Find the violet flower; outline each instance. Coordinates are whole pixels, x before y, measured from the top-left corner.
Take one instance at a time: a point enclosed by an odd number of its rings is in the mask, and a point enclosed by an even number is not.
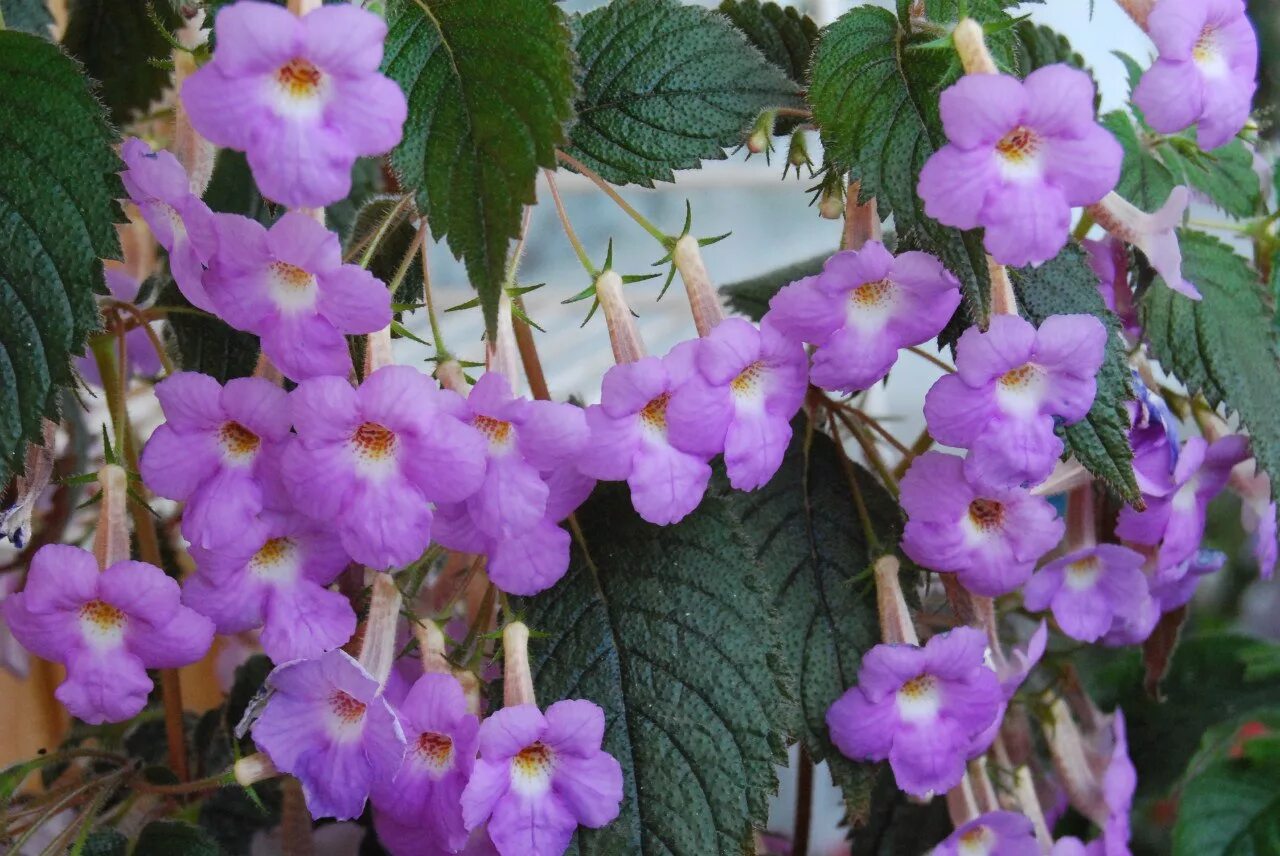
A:
[[[322,377],[303,381],[289,397],[297,433],[283,452],[281,471],[284,486],[298,511],[335,528],[347,553],[356,561],[378,570],[404,566],[418,559],[431,540],[432,513],[428,503],[461,502],[479,487],[485,474],[484,438],[476,429],[462,421],[466,416],[465,402],[453,392],[438,389],[431,380],[413,367],[390,365],[370,373],[359,388],[352,388],[343,377]]]
[[[997,675],[984,663],[986,641],[983,632],[966,626],[932,637],[925,646],[878,644],[863,657],[856,685],[845,692],[828,710],[826,718],[833,742],[844,755],[854,760],[888,760],[900,789],[920,798],[932,792],[945,792],[959,783],[964,773],[966,760],[984,751],[986,747],[975,745],[974,738],[988,729],[998,714],[1003,699]]]
[[[400,767],[406,748],[405,736],[394,712],[379,692],[378,682],[352,657],[339,648],[313,660],[298,660],[276,667],[266,679],[272,693],[252,729],[253,740],[279,770],[299,779],[312,817],[359,818],[375,781],[391,779]]]
[[[1109,236],[1099,240],[1082,239],[1081,244],[1086,251],[1091,269],[1099,279],[1098,291],[1108,309],[1119,317],[1126,334],[1137,339],[1141,332],[1128,275],[1129,251],[1124,242]]]
[[[900,349],[915,346],[934,338],[947,324],[961,300],[958,283],[933,255],[912,251],[893,257],[881,243],[872,241],[856,252],[840,252],[828,259],[821,274],[789,284],[772,299],[766,317],[781,331],[794,339],[817,345],[810,377],[815,386],[849,393],[867,388],[885,377],[895,364]]]
[[[204,265],[217,249],[217,239],[213,214],[205,203],[192,192],[186,172],[173,154],[164,150],[153,152],[150,146],[138,138],[129,138],[123,144],[121,154],[127,168],[120,174],[124,187],[158,242],[168,253],[170,270],[179,289],[192,305],[207,312],[216,311],[203,286]]]
[[[995,597],[1015,590],[1029,579],[1037,561],[1059,543],[1066,529],[1049,501],[1022,488],[981,488],[973,485],[967,478],[961,458],[932,450],[916,458],[900,483],[902,505],[908,517],[902,541],[903,551],[915,562],[934,571],[953,573],[971,593]]]
[[[1188,603],[1193,596],[1201,578],[1221,570],[1226,565],[1226,555],[1219,551],[1200,547],[1189,558],[1170,566],[1157,565],[1149,580],[1150,591],[1161,613],[1170,612]]]
[[[1257,85],[1259,55],[1257,37],[1247,17],[1244,0],[1160,0],[1148,16],[1147,31],[1160,53],[1154,64],[1144,73],[1133,93],[1133,100],[1152,129],[1169,135],[1196,124],[1199,146],[1207,151],[1229,143],[1246,124]]]
[[[1031,821],[1019,813],[1007,811],[994,811],[982,815],[960,826],[931,851],[931,856],[1041,856],[1041,850]]]
[[[1126,505],[1120,513],[1115,533],[1127,541],[1150,546],[1158,545],[1157,562],[1162,566],[1175,565],[1191,557],[1200,544],[1205,531],[1205,516],[1209,501],[1226,486],[1232,467],[1249,457],[1247,438],[1232,434],[1209,444],[1202,437],[1192,437],[1185,441],[1172,474],[1172,489],[1162,495],[1143,494],[1147,509],[1140,512]]]
[[[131,373],[146,377],[156,376],[161,371],[162,362],[145,327],[137,326],[125,333],[127,364],[126,376]],[[133,302],[142,285],[121,267],[108,263],[105,268],[105,279],[108,290],[114,299],[128,303]],[[77,369],[86,382],[101,387],[102,383],[96,359],[90,354],[76,360]],[[152,331],[159,335],[159,322],[151,322]]]
[[[14,594],[17,586],[21,584],[21,574],[16,572],[8,572],[0,575],[0,667],[20,680],[25,680],[29,673],[29,659],[28,652],[14,636],[11,629],[3,618],[3,602]]]
[[[167,421],[157,427],[144,448],[139,465],[144,482],[156,495],[187,502],[182,521],[182,534],[197,548],[220,548],[245,535],[264,506],[264,489],[291,426],[285,391],[261,378],[240,378],[229,380],[224,388],[208,375],[183,371],[157,384],[156,393]]]
[[[601,749],[605,726],[603,710],[586,700],[564,700],[551,705],[544,714],[531,704],[503,708],[489,716],[480,727],[479,758],[462,796],[464,822],[469,831],[488,821],[490,838],[502,856],[560,856],[567,848],[578,825],[599,829],[617,818],[623,794],[622,769],[615,758]]]
[[[1088,74],[1061,63],[1037,69],[1022,81],[1005,74],[968,74],[941,94],[941,117],[949,142],[930,157],[919,176],[918,191],[928,215],[949,226],[966,230],[985,227],[985,248],[998,263],[1015,266],[1044,262],[1059,254],[1068,240],[1072,208],[1099,202],[1118,183],[1123,153],[1121,146],[1094,118],[1094,86]]]
[[[263,353],[289,378],[298,381],[325,375],[347,376],[351,370],[351,358],[346,335],[371,333],[386,327],[392,319],[390,294],[384,284],[356,264],[343,264],[339,237],[303,213],[288,212],[268,230],[256,221],[239,215],[219,215],[218,231],[221,250],[213,256],[204,283],[219,315],[233,327],[260,336]]]
[[[209,650],[215,628],[208,619],[181,605],[179,585],[156,566],[134,561],[120,561],[100,573],[93,554],[75,546],[52,544],[41,548],[33,557],[24,591],[9,595],[3,602],[4,618],[15,638],[27,649],[44,659],[65,664],[67,676],[54,695],[76,717],[90,724],[128,720],[142,711],[153,685],[145,670],[152,668],[177,668],[197,661]]]
[[[190,549],[198,571],[184,583],[183,602],[214,621],[220,634],[231,634],[261,627],[260,641],[265,654],[277,663],[313,658],[346,643],[355,631],[356,617],[347,597],[326,588],[351,562],[334,531],[298,514],[264,510],[246,538],[220,550]]]
[[[215,21],[217,44],[213,59],[187,79],[180,93],[193,128],[216,145],[246,152],[255,180],[265,197],[290,207],[320,207],[344,198],[350,191],[352,166],[358,156],[382,155],[400,142],[407,109],[405,96],[394,82],[379,73],[387,27],[383,19],[353,4],[325,5],[300,18],[273,4],[243,0],[220,10]]]
[[[1034,612],[1051,609],[1055,620],[1066,635],[1083,642],[1095,642],[1110,629],[1115,619],[1135,616],[1150,596],[1147,579],[1142,570],[1145,556],[1125,547],[1111,544],[1101,544],[1073,552],[1048,564],[1033,575],[1024,590],[1024,606]]]
[[[785,338],[767,318],[759,328],[740,318],[726,318],[696,343],[695,372],[673,392],[666,414],[674,445],[691,453],[712,456],[723,452],[730,484],[738,490],[753,490],[767,483],[780,466],[791,437],[790,423],[803,401],[807,386],[808,359],[802,344]]]
[[[581,472],[593,478],[612,481],[626,480],[631,490],[632,504],[641,517],[660,526],[680,521],[699,505],[711,476],[708,454],[692,454],[682,450],[671,436],[667,413],[672,394],[693,375],[697,341],[680,343],[661,359],[649,357],[611,367],[603,378],[601,403],[587,408],[586,416],[591,436],[577,463]]]
[[[1108,334],[1099,320],[1089,315],[1055,315],[1045,319],[1038,330],[1018,315],[993,315],[986,333],[973,326],[962,334],[956,346],[957,373],[940,378],[927,393],[924,410],[930,433],[939,443],[971,450],[964,465],[966,475],[973,484],[1004,486],[1040,482],[1049,476],[1064,447],[1054,428],[1058,422],[1070,424],[1086,417],[1096,393],[1095,376],[1103,361]]]
[[[474,767],[478,741],[479,721],[468,710],[462,687],[452,675],[431,673],[420,677],[396,710],[407,740],[408,749],[398,770],[392,776],[374,781],[371,797],[377,818],[391,820],[391,825],[412,828],[437,849],[426,852],[455,853],[466,845],[469,833],[463,822],[461,795]]]

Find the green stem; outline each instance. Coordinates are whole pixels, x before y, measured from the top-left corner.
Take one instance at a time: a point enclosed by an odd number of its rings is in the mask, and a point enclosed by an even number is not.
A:
[[[1083,240],[1095,223],[1094,219],[1088,211],[1084,210],[1078,223],[1073,233],[1073,238],[1078,241]]]
[[[436,351],[438,364],[449,359],[450,353],[444,343],[432,296],[428,263],[428,251],[426,239],[428,223],[425,217],[420,220],[419,234],[423,239],[420,245],[422,267],[424,303],[427,310],[433,341]]]
[[[913,460],[928,451],[932,446],[934,442],[926,427],[912,444],[910,448],[910,455],[902,460],[895,469],[894,473],[895,477],[899,479],[903,476]]]
[[[406,194],[393,208],[379,226],[378,230],[374,234],[369,245],[366,249],[360,263],[360,268],[367,268],[382,241],[389,232],[392,226],[398,219],[404,207],[411,198]]]
[[[568,239],[581,265],[593,281],[598,277],[600,272],[596,270],[589,257],[576,235],[566,213],[555,179],[553,170],[544,170],[558,216]]]
[[[670,238],[622,198],[618,192],[605,181],[601,176],[573,157],[562,151],[557,151],[557,158],[564,163],[590,180],[607,195],[629,216],[658,242],[665,249],[670,249],[672,242]]]

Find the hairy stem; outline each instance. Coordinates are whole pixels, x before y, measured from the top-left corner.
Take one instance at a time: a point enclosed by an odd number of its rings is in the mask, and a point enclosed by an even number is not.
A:
[[[659,229],[622,198],[620,194],[600,176],[584,164],[563,151],[556,151],[557,159],[590,180],[607,195],[630,217],[664,247],[669,247],[670,239]]]

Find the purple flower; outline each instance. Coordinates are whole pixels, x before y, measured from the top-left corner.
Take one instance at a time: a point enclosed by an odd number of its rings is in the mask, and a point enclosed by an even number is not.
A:
[[[1225,566],[1226,556],[1221,551],[1199,548],[1190,557],[1172,566],[1157,565],[1149,580],[1151,594],[1162,613],[1172,611],[1184,605],[1190,601],[1201,578],[1217,572]]]
[[[480,828],[471,833],[464,847],[460,850],[448,848],[437,839],[424,835],[421,823],[405,824],[398,821],[392,816],[374,811],[374,824],[379,844],[392,856],[476,856],[501,856],[490,840],[487,828]]]
[[[1277,512],[1276,503],[1271,499],[1272,493],[1270,476],[1258,469],[1253,475],[1238,474],[1238,480],[1232,476],[1241,499],[1241,522],[1245,532],[1249,534],[1254,556],[1258,564],[1260,579],[1269,580],[1273,577],[1277,561],[1278,548],[1276,518]]]
[[[1148,389],[1135,375],[1133,382],[1137,400],[1128,403],[1131,422],[1129,441],[1134,453],[1135,479],[1143,495],[1164,496],[1174,489],[1172,477],[1178,458],[1178,422],[1162,398]]]
[[[971,450],[964,464],[966,476],[975,484],[1002,486],[1040,482],[1047,478],[1063,451],[1063,442],[1055,433],[1055,421],[1071,424],[1087,415],[1096,393],[1095,376],[1103,360],[1108,333],[1099,320],[1090,315],[1057,315],[1047,318],[1038,329],[1016,315],[992,316],[987,333],[973,326],[963,333],[956,347],[957,373],[940,378],[927,393],[924,411],[930,432],[939,443]]]
[[[600,829],[617,818],[623,793],[622,769],[614,757],[601,749],[605,725],[603,710],[586,700],[564,700],[551,705],[544,716],[533,704],[508,707],[491,714],[480,727],[480,757],[461,798],[466,829],[474,829],[488,821],[490,837],[501,856],[559,856],[566,850],[577,825]]]
[[[1067,243],[1072,207],[1095,204],[1117,185],[1123,149],[1095,120],[1093,83],[1088,74],[1060,63],[1035,70],[1023,81],[1008,75],[966,75],[941,94],[941,117],[949,142],[930,157],[921,172],[918,189],[928,215],[949,226],[967,230],[984,226],[986,250],[1001,264],[1020,266],[1043,262],[1056,256]]]
[[[908,517],[901,548],[914,561],[935,571],[955,573],[962,585],[975,594],[997,596],[1015,590],[1029,579],[1037,561],[1060,542],[1066,528],[1047,499],[1032,495],[1024,488],[979,488],[967,479],[961,457],[930,451],[914,460],[901,482],[901,503]]]
[[[347,376],[351,370],[351,357],[345,334],[367,334],[385,328],[392,319],[389,290],[369,272],[353,264],[343,264],[339,237],[308,216],[290,211],[268,230],[256,221],[237,215],[221,215],[217,221],[221,250],[214,255],[204,282],[220,316],[234,327],[260,336],[263,353],[288,377],[296,381],[326,375]]]
[[[1103,842],[1105,856],[1128,856],[1131,831],[1130,817],[1137,780],[1136,770],[1128,754],[1126,727],[1123,711],[1118,707],[1113,715],[1114,746],[1111,757],[1103,776],[1102,790],[1107,816],[1103,826]]]
[[[37,656],[66,665],[67,677],[54,694],[75,717],[91,724],[122,721],[139,714],[153,685],[146,673],[147,668],[178,668],[203,658],[211,643],[215,627],[206,618],[181,605],[179,585],[154,565],[133,561],[120,561],[100,573],[93,554],[77,547],[55,544],[42,547],[32,560],[24,592],[9,595],[3,602],[4,617],[17,641]]]
[[[195,131],[217,145],[246,152],[255,180],[265,197],[291,207],[320,207],[344,198],[349,192],[351,167],[358,156],[383,154],[399,143],[407,112],[406,99],[397,85],[379,72],[387,26],[381,18],[350,3],[321,7],[300,18],[272,4],[243,0],[219,11],[215,24],[217,47],[213,59],[187,79],[180,93]]]
[[[430,379],[412,367],[390,365],[372,372],[357,390],[340,377],[322,377],[303,381],[289,398],[297,434],[284,450],[281,472],[285,487],[297,510],[336,529],[345,551],[356,561],[378,570],[404,566],[418,559],[431,540],[432,513],[428,503],[461,502],[479,487],[485,474],[484,438],[476,429],[463,423],[467,415],[465,402],[454,393],[438,389]]]
[[[672,393],[693,375],[697,341],[682,342],[663,358],[648,357],[611,367],[604,377],[600,404],[587,408],[586,417],[592,435],[578,462],[580,472],[600,480],[626,480],[631,490],[633,506],[643,519],[661,526],[678,521],[698,507],[710,478],[709,455],[683,452],[671,437],[667,413]]]
[[[15,593],[14,589],[21,583],[21,573],[9,572],[0,575],[0,666],[19,680],[25,680],[29,673],[29,656],[25,648],[16,640],[7,622],[3,620],[3,602]]]
[[[1257,36],[1247,17],[1244,0],[1159,0],[1149,17],[1147,29],[1160,55],[1142,77],[1132,96],[1136,106],[1141,109],[1148,124],[1160,133],[1173,134],[1195,124],[1200,146],[1207,151],[1229,143],[1248,121],[1252,100],[1257,88],[1258,52]]]
[[[1008,811],[995,811],[980,816],[959,827],[931,851],[931,856],[1041,856],[1041,849],[1037,841],[1031,821],[1021,814]]]
[[[129,137],[123,144],[121,154],[127,168],[121,174],[124,187],[158,242],[168,253],[171,272],[181,292],[195,307],[208,312],[216,311],[203,286],[204,265],[216,250],[217,238],[212,211],[192,192],[185,169],[169,151],[154,152],[143,140]]]
[[[1005,700],[1011,700],[1031,672],[1043,657],[1047,646],[1048,628],[1042,620],[1029,638],[1025,649],[1015,649],[1002,667],[998,668],[997,672]]]
[[[221,387],[211,376],[186,371],[172,376],[156,385],[156,393],[167,421],[155,429],[141,456],[140,471],[148,487],[162,497],[187,502],[182,524],[183,537],[199,548],[218,548],[244,536],[264,506],[264,484],[277,464],[280,449],[289,433],[290,421],[286,392],[261,378],[236,378]]]
[[[894,257],[879,242],[869,242],[858,252],[841,252],[828,259],[821,274],[788,285],[772,299],[766,317],[788,336],[817,345],[810,377],[816,386],[847,392],[865,389],[884,378],[895,364],[899,350],[933,339],[949,321],[961,300],[957,280],[931,255],[912,251]]]
[[[1109,236],[1100,240],[1085,239],[1081,243],[1087,253],[1090,267],[1099,279],[1099,293],[1108,309],[1119,316],[1126,334],[1136,338],[1141,332],[1128,275],[1129,252],[1124,242]]]
[[[312,660],[299,660],[276,667],[266,681],[273,692],[252,729],[253,740],[279,770],[298,778],[302,785],[306,802],[312,817],[359,818],[375,781],[388,780],[399,770],[406,748],[405,736],[394,712],[379,692],[378,682],[351,656],[339,649]]]
[[[1003,698],[997,676],[984,662],[986,644],[983,632],[965,626],[935,636],[924,646],[878,644],[862,658],[857,685],[849,689],[826,713],[832,740],[844,755],[855,760],[889,760],[899,787],[915,797],[948,790],[961,782],[967,759],[981,753],[987,747],[974,744],[974,737],[987,730],[998,715]]]
[[[743,319],[729,318],[720,322],[706,337],[697,341],[694,373],[672,393],[666,419],[675,445],[688,452],[709,456],[724,453],[727,472],[733,488],[750,491],[765,484],[779,468],[791,437],[790,421],[802,403],[807,389],[808,360],[802,343],[786,339],[767,319],[759,329]]]
[[[1206,511],[1209,501],[1226,486],[1232,467],[1249,457],[1247,438],[1232,434],[1209,444],[1202,437],[1192,437],[1185,441],[1172,474],[1171,489],[1162,495],[1144,494],[1146,509],[1140,512],[1126,505],[1120,512],[1116,533],[1125,540],[1149,546],[1159,545],[1156,562],[1163,567],[1175,565],[1191,557],[1204,535]]]
[[[1024,602],[1026,609],[1037,612],[1049,609],[1065,634],[1082,642],[1095,642],[1108,631],[1116,618],[1124,618],[1136,615],[1149,595],[1147,580],[1142,570],[1146,558],[1139,553],[1119,545],[1101,544],[1071,553],[1048,564],[1031,577],[1024,590]]]
[[[266,654],[276,663],[313,658],[346,643],[355,631],[356,617],[347,598],[327,588],[350,562],[336,533],[300,515],[264,510],[245,539],[219,550],[190,549],[198,570],[184,584],[183,599],[187,605],[214,621],[220,634],[231,634],[261,627],[260,641]]]
[[[475,762],[479,724],[477,718],[469,713],[462,687],[453,676],[445,674],[424,674],[396,709],[409,746],[400,767],[393,776],[375,781],[371,798],[378,816],[386,815],[396,825],[415,828],[420,836],[433,843],[439,853],[455,853],[467,843],[468,832],[463,823],[461,797]]]
[[[146,328],[139,326],[128,331],[125,335],[128,365],[126,371],[149,377],[159,374],[162,364]],[[113,298],[123,302],[133,302],[141,288],[140,283],[119,266],[108,263],[105,268],[105,279],[107,287]],[[92,355],[87,355],[76,360],[77,367],[81,375],[88,383],[98,386],[102,384],[96,361]],[[159,322],[151,322],[152,331],[159,333]]]

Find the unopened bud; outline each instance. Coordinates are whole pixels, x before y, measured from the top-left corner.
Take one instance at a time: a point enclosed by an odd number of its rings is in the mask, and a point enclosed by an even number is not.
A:
[[[801,130],[797,130],[792,133],[789,143],[787,156],[789,164],[797,168],[804,166],[812,166],[812,162],[807,149],[807,140],[805,132]]]
[[[842,219],[844,210],[844,198],[843,191],[839,184],[826,184],[823,188],[821,197],[818,205],[819,215],[825,219],[834,220]]]
[[[772,133],[776,116],[776,111],[766,111],[757,118],[747,142],[747,149],[754,154],[759,154],[772,150]]]

